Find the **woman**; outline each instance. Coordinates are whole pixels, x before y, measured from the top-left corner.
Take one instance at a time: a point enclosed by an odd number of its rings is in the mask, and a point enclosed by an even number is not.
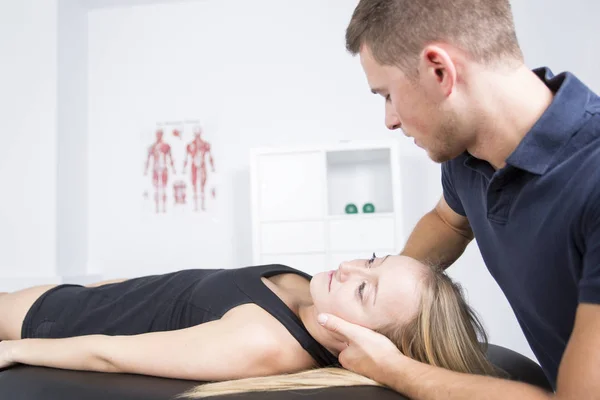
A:
[[[337,366],[337,354],[346,346],[317,323],[317,314],[326,312],[382,333],[393,341],[404,354],[420,361],[463,372],[486,374],[495,374],[494,369],[486,360],[478,339],[485,341],[483,329],[463,299],[459,289],[446,275],[411,258],[400,256],[378,258],[374,256],[368,260],[356,260],[342,263],[337,270],[320,273],[312,277],[286,266],[274,265],[225,270],[188,270],[115,282],[105,282],[85,287],[76,285],[42,286],[0,295],[0,359],[0,368],[19,363],[67,369],[144,374],[164,377],[208,381],[221,381],[292,373],[322,367]],[[291,387],[259,378],[218,386],[206,385],[188,395],[193,397],[243,390],[285,389]],[[302,375],[291,386],[315,387],[323,385],[322,379],[340,375],[337,370],[319,375],[320,384]],[[324,384],[365,384],[365,380],[342,372],[342,378]]]

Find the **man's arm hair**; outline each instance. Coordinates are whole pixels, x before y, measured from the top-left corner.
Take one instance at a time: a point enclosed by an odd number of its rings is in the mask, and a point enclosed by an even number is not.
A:
[[[422,262],[446,268],[455,262],[462,254],[467,246],[472,240],[474,236],[467,218],[453,211],[442,196],[434,209],[421,218],[413,230],[400,254],[414,258]]]

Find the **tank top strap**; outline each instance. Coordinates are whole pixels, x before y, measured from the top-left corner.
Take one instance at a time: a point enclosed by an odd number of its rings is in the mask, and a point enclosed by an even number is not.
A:
[[[304,277],[309,280],[313,278],[308,274],[285,265],[277,264],[271,264],[242,268],[236,271],[236,283],[241,290],[256,304],[271,314],[282,324],[321,367],[339,365],[337,358],[326,349],[310,335],[301,321],[277,295],[262,282],[261,278],[273,276],[284,273],[293,273]]]
[[[302,271],[285,265],[279,264],[270,264],[268,265],[262,265],[250,268],[256,268],[255,271],[257,271],[258,276],[267,278],[273,276],[280,274],[287,273],[292,273],[303,277],[310,281],[312,278],[312,276]]]

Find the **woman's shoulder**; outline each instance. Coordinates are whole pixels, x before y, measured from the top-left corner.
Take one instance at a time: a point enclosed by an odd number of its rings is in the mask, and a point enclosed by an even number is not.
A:
[[[288,372],[298,371],[317,366],[313,358],[304,350],[300,344],[292,335],[284,325],[268,312],[259,306],[253,303],[249,303],[234,308],[225,314],[223,318],[235,320],[235,325],[248,332],[248,346],[258,345],[257,346],[277,349],[275,353],[270,352],[274,360],[272,361],[279,363],[282,369]]]

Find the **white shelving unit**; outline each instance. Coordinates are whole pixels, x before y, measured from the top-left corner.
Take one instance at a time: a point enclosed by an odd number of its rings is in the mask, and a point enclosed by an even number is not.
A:
[[[369,258],[373,252],[383,255],[399,252],[404,241],[402,237],[400,163],[398,141],[350,141],[332,144],[294,148],[261,148],[251,150],[250,165],[252,200],[253,251],[254,264],[282,263],[312,274],[336,268],[341,261],[357,258]],[[356,204],[359,214],[345,214],[345,208],[348,203]],[[375,213],[362,213],[364,203],[372,203],[375,207]]]

